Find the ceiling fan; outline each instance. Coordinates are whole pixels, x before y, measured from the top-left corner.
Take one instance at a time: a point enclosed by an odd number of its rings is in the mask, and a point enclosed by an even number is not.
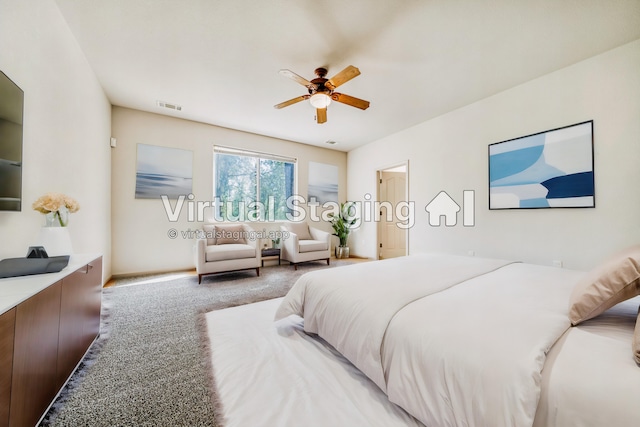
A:
[[[339,86],[360,75],[359,69],[350,65],[330,79],[326,79],[327,69],[322,67],[315,69],[315,74],[318,76],[310,81],[287,69],[280,70],[279,73],[284,76],[293,80],[307,88],[309,93],[275,105],[274,108],[280,109],[307,99],[316,110],[316,118],[318,125],[327,122],[327,106],[333,101],[339,102],[348,105],[364,110],[368,109],[370,102],[340,93],[333,91]]]

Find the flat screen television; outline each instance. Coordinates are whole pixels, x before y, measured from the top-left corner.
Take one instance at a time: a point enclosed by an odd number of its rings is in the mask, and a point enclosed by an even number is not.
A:
[[[0,70],[0,211],[21,211],[22,185],[22,150],[23,128],[23,114],[24,92]]]

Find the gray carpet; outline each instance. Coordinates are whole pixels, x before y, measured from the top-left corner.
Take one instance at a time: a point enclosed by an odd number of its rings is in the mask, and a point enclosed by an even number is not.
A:
[[[261,277],[256,277],[255,272],[243,272],[206,276],[200,286],[195,275],[166,281],[161,277],[154,278],[151,283],[136,284],[130,280],[122,280],[103,291],[103,317],[100,336],[41,424],[47,426],[216,426],[208,373],[208,355],[198,325],[203,313],[216,309],[283,296],[299,276],[314,269],[329,268],[349,264],[349,260],[338,260],[328,267],[324,261],[300,265],[297,272],[289,265],[261,268]]]

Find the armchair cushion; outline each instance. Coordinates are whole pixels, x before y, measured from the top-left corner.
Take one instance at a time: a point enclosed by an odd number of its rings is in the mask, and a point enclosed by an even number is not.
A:
[[[300,253],[303,253],[319,251],[324,251],[329,249],[326,241],[314,240],[299,240],[298,244]]]
[[[246,240],[244,236],[244,228],[242,224],[234,224],[230,225],[215,225],[215,229],[216,245],[239,244],[246,244]]]
[[[208,245],[205,249],[205,256],[206,262],[220,261],[237,259],[252,258],[256,257],[256,248],[246,244],[224,244],[222,245]]]
[[[299,240],[312,240],[312,237],[310,233],[308,224],[305,222],[289,222],[285,224],[285,226],[289,232],[296,234]]]

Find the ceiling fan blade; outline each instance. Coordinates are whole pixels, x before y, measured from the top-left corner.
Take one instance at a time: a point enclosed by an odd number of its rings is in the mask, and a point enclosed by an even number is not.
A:
[[[309,98],[311,96],[309,95],[303,95],[298,97],[297,97],[283,102],[273,106],[275,107],[273,108],[280,109],[288,106],[299,102]]]
[[[332,100],[348,105],[364,110],[366,110],[370,105],[369,101],[364,100],[347,95],[339,93],[333,93],[331,96]]]
[[[316,111],[317,123],[320,124],[325,123],[327,120],[327,109],[325,108],[317,108]]]
[[[352,79],[361,74],[360,73],[359,69],[355,67],[350,65],[330,79],[325,83],[325,86],[332,90]]]
[[[308,80],[291,71],[287,69],[282,69],[278,72],[283,76],[289,78],[306,87],[313,90],[317,89],[317,85],[316,85]]]

